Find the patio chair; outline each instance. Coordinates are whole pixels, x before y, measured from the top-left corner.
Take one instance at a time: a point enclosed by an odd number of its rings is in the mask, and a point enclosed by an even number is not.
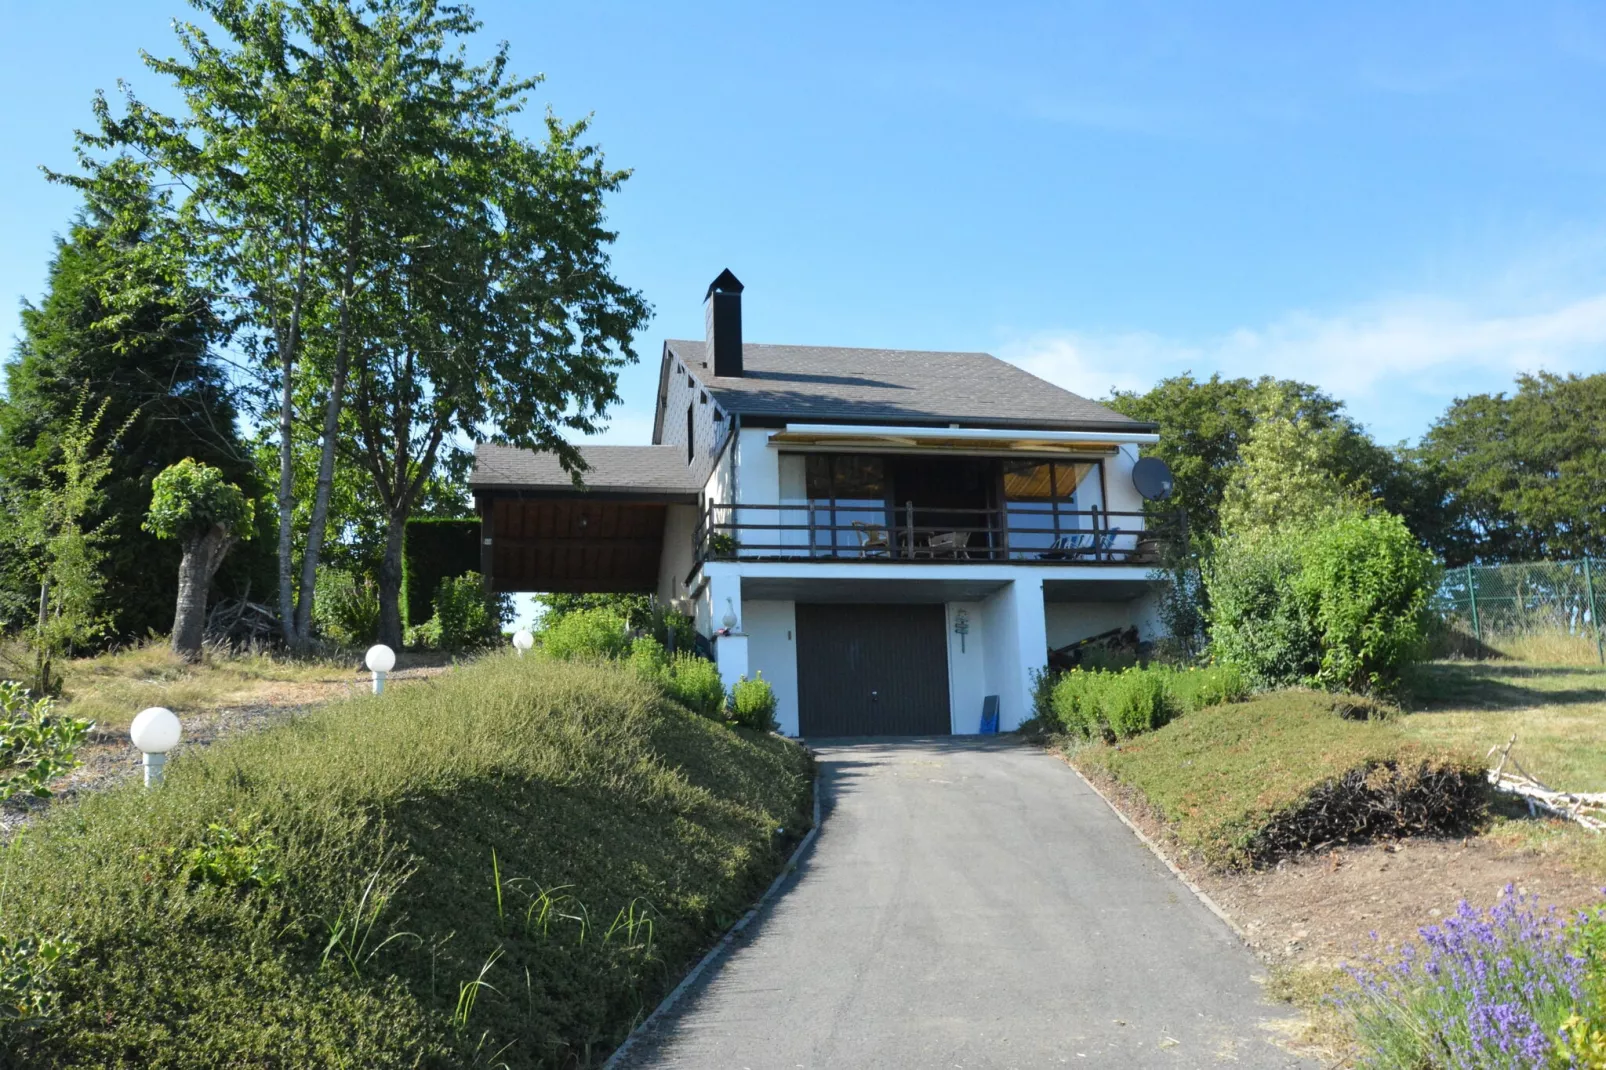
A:
[[[937,533],[930,536],[926,546],[926,556],[960,557],[968,546],[972,533],[966,532],[955,532]]]
[[[885,555],[890,551],[886,527],[854,520],[851,525],[859,539],[861,556]]]
[[[1078,556],[1092,547],[1095,536],[1092,532],[1063,535],[1056,538],[1049,549],[1037,555],[1041,560],[1061,560]]]

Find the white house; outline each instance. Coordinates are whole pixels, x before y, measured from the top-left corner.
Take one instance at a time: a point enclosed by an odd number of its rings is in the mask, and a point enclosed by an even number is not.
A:
[[[895,351],[744,343],[740,282],[727,270],[708,288],[705,339],[664,343],[652,446],[584,446],[584,488],[577,487],[551,455],[493,445],[480,446],[471,480],[483,526],[482,572],[500,591],[649,592],[693,615],[728,684],[760,670],[777,691],[782,732],[810,736],[973,733],[980,729],[986,697],[996,696],[1001,730],[1029,718],[1032,674],[1044,667],[1050,651],[1120,627],[1151,639],[1157,630],[1153,573],[1161,541],[1181,534],[1146,515],[1133,473],[1142,448],[1157,441],[1155,430],[984,353]]]

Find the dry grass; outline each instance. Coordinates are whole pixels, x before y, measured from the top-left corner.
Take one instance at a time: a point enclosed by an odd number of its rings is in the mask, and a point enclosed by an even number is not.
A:
[[[116,731],[125,728],[139,710],[154,705],[163,705],[181,714],[231,705],[266,704],[279,705],[325,697],[329,691],[356,679],[355,659],[293,658],[267,653],[209,654],[199,664],[187,664],[161,642],[153,641],[110,654],[70,661],[64,667],[63,707],[75,715],[95,721],[103,730]]]
[[[1402,719],[1405,733],[1423,742],[1483,753],[1517,735],[1514,754],[1528,772],[1557,790],[1606,791],[1606,670],[1597,666],[1521,664],[1504,661],[1446,661],[1421,666],[1404,701],[1411,715]]]

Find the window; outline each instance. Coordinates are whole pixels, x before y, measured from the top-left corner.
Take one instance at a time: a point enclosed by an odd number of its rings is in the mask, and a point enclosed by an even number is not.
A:
[[[687,464],[693,464],[695,457],[695,431],[694,414],[695,406],[689,403],[686,415],[686,440]]]
[[[1101,526],[1099,516],[1102,506],[1101,463],[1096,461],[1014,462],[1004,466],[1004,484],[1011,556],[1019,558],[1035,557],[1054,548],[1061,538]]]
[[[872,540],[877,534],[870,529],[880,529],[883,539],[887,522],[885,465],[882,458],[864,454],[808,454],[805,459],[805,493],[810,502],[810,524],[817,528],[813,545],[822,552],[859,552],[864,542]]]

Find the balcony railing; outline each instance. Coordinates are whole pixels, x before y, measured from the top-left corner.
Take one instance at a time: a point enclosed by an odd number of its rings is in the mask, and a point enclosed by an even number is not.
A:
[[[1064,509],[1056,502],[1012,503],[1008,509],[920,507],[910,503],[892,510],[879,503],[820,500],[790,504],[708,504],[694,532],[697,561],[784,560],[955,563],[998,562],[1081,565],[1131,565],[1159,563],[1168,548],[1186,540],[1186,514]]]

